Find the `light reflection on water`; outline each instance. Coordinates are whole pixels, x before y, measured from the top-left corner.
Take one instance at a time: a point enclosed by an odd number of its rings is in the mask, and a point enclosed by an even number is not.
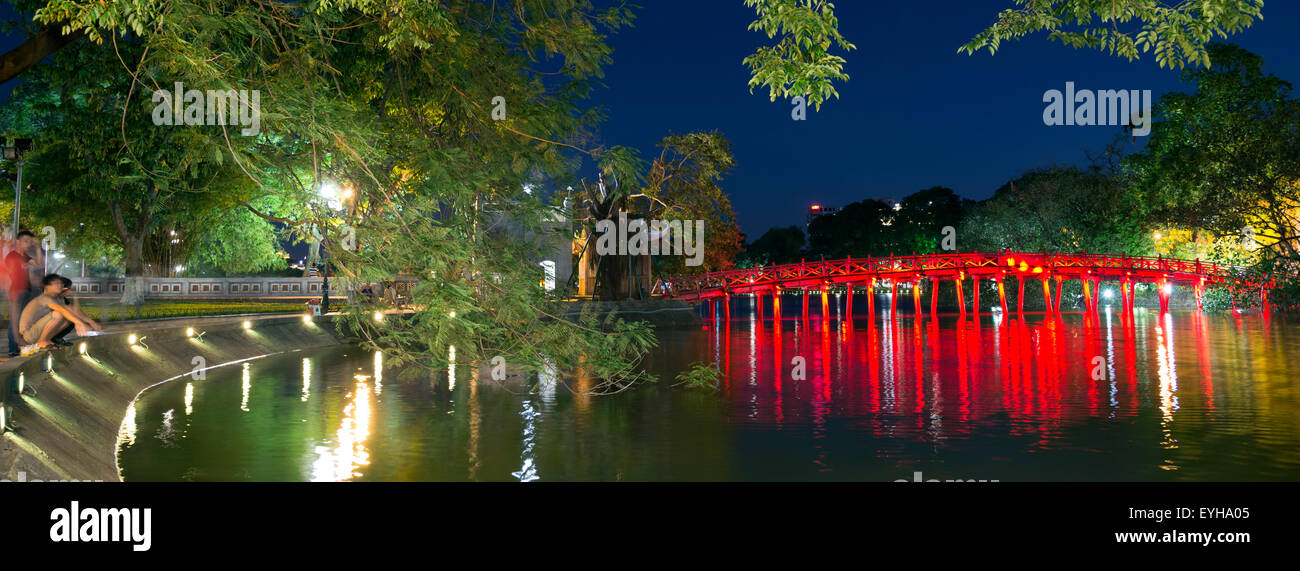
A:
[[[1294,318],[1176,313],[1162,317],[1139,309],[1134,319],[1104,309],[1096,318],[984,315],[977,323],[952,316],[918,326],[905,314],[897,321],[784,320],[779,336],[746,320],[690,332],[660,332],[662,345],[647,365],[661,383],[615,397],[580,397],[567,388],[590,386],[590,378],[563,379],[548,367],[524,383],[496,383],[463,364],[448,370],[403,375],[383,367],[383,356],[347,348],[245,363],[237,382],[232,371],[214,371],[202,382],[167,384],[145,393],[122,426],[121,466],[127,480],[830,480],[893,481],[918,471],[937,478],[1030,480],[1300,480],[1298,381],[1300,377],[1300,325]],[[726,376],[715,394],[668,388],[675,373],[697,360],[716,362]],[[137,437],[184,431],[180,438]],[[185,410],[185,422],[163,416]],[[756,318],[750,308],[736,314]]]

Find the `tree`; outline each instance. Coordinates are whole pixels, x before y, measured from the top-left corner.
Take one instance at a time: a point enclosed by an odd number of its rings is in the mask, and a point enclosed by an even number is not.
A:
[[[784,228],[771,228],[755,241],[745,246],[743,257],[737,265],[743,267],[753,267],[794,263],[799,262],[804,256],[805,235],[803,230],[797,226],[791,226]]]
[[[662,272],[673,275],[730,269],[742,248],[741,234],[730,199],[720,185],[720,181],[734,165],[730,142],[717,131],[706,133],[701,132],[667,136],[660,142],[661,154],[651,163],[644,193],[657,208],[652,208],[651,215],[687,221],[703,220],[706,233],[703,242],[705,250],[704,265],[688,267],[682,258],[667,258],[660,268]]]
[[[1144,149],[1130,158],[1126,165],[1133,177],[1138,203],[1155,222],[1210,234],[1213,238],[1247,244],[1247,250],[1257,251],[1256,259],[1288,278],[1280,281],[1293,283],[1300,260],[1300,101],[1293,97],[1291,84],[1264,72],[1261,58],[1237,46],[1216,44],[1209,47],[1214,66],[1185,72],[1184,80],[1196,84],[1193,93],[1168,93],[1156,104],[1153,131]]]
[[[131,97],[133,78],[121,69],[122,58],[138,58],[145,52],[141,42],[123,39],[114,49],[84,42],[54,55],[52,64],[33,69],[5,105],[7,118],[23,117],[10,128],[39,128],[40,144],[28,158],[33,165],[27,171],[30,185],[23,213],[26,218],[50,226],[65,237],[108,238],[120,249],[128,278],[171,274],[174,262],[184,260],[189,245],[175,236],[178,230],[187,239],[216,226],[210,223],[182,226],[181,220],[194,220],[219,203],[238,174],[225,159],[227,155],[217,142],[180,129],[160,127],[151,120],[152,105],[146,97]],[[140,293],[138,280],[131,280],[123,300],[133,302]]]
[[[852,256],[887,255],[899,249],[894,240],[892,221],[896,214],[892,205],[878,200],[869,199],[847,205],[834,214],[818,216],[809,225],[809,247],[812,252],[829,259],[836,259]]]
[[[137,89],[149,90],[178,81],[195,88],[259,90],[261,106],[240,105],[260,117],[261,133],[245,138],[226,125],[171,130],[218,143],[256,191],[237,199],[244,208],[300,237],[319,230],[335,272],[368,282],[405,275],[420,279],[412,294],[413,316],[375,322],[371,310],[353,303],[343,323],[369,346],[384,349],[389,363],[441,368],[503,356],[517,370],[553,369],[569,375],[580,371],[605,381],[591,391],[615,392],[649,376],[636,366],[656,340],[648,325],[589,315],[567,318],[539,288],[538,245],[523,241],[495,239],[491,228],[504,211],[513,223],[543,232],[557,211],[526,194],[525,185],[539,179],[573,183],[574,151],[600,158],[607,151],[580,147],[602,114],[580,107],[611,58],[605,35],[631,22],[626,6],[599,9],[587,0],[530,0],[507,5],[469,0],[321,0],[297,3],[193,0],[157,3],[50,1],[37,15],[44,22],[61,22],[106,45],[137,37],[148,51],[116,73],[138,78]],[[267,212],[255,202],[268,196],[287,206],[284,212]],[[349,198],[322,196],[330,188],[351,188]]]
[[[803,96],[819,110],[822,103],[831,97],[839,98],[834,85],[834,81],[849,81],[849,76],[842,71],[845,59],[830,52],[834,46],[849,52],[856,48],[840,34],[832,3],[825,0],[745,0],[746,6],[755,9],[758,19],[750,24],[749,30],[763,32],[770,39],[782,36],[776,45],[761,47],[742,61],[751,71],[750,92],[760,86],[769,87],[770,100]]]
[[[1014,40],[1039,32],[1047,32],[1049,38],[1071,47],[1096,49],[1132,60],[1138,59],[1141,53],[1153,52],[1160,67],[1179,68],[1192,64],[1209,67],[1213,57],[1207,46],[1212,40],[1240,32],[1262,18],[1263,0],[1200,0],[1194,1],[1138,0],[1013,0],[1017,8],[1000,11],[996,22],[960,48],[959,52],[970,54],[983,50],[996,54],[1003,41]]]
[[[998,189],[991,198],[974,206],[958,228],[958,242],[962,250],[995,251],[1001,249],[1024,251],[1083,252],[1114,254],[1146,255],[1152,252],[1151,229],[1140,210],[1134,207],[1134,198],[1121,177],[1103,171],[1100,166],[1090,172],[1067,166],[1029,171]]]

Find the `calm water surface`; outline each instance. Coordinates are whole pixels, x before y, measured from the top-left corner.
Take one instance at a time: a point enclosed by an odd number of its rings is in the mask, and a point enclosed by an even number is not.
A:
[[[851,328],[840,322],[784,320],[779,335],[745,320],[706,330],[660,333],[661,345],[646,366],[661,377],[661,383],[613,397],[577,397],[564,382],[535,377],[498,383],[478,379],[468,367],[402,379],[377,356],[354,347],[281,355],[208,371],[205,380],[182,379],[148,390],[123,423],[119,459],[124,479],[139,481],[336,481],[616,481],[714,480],[879,481],[922,479],[1190,481],[1300,480],[1300,322],[1293,316],[1159,314],[1139,309],[1131,321],[1105,311],[1094,321],[1072,313],[1055,320],[1027,314],[1025,322],[985,314],[978,320],[946,316],[938,324],[858,320]],[[694,360],[716,362],[726,375],[717,393],[670,388],[674,374]]]

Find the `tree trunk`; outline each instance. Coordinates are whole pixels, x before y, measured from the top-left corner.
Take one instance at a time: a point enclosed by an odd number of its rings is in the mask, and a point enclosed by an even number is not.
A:
[[[125,240],[124,257],[127,278],[122,297],[120,301],[122,304],[139,305],[144,302],[145,289],[143,253],[143,236],[136,235]]]

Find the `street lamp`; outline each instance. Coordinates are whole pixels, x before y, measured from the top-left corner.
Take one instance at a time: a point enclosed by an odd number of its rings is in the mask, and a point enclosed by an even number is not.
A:
[[[342,187],[336,182],[329,179],[320,183],[318,190],[319,195],[324,200],[326,207],[332,211],[343,211],[343,201],[351,199],[353,193],[351,187]],[[326,259],[327,250],[322,249],[320,264],[322,271],[322,294],[320,308],[322,314],[329,313],[329,281],[328,277],[329,265]],[[326,238],[327,224],[320,227],[321,235],[320,239],[322,246]]]
[[[34,148],[33,140],[29,138],[19,138],[13,140],[13,146],[9,145],[6,138],[0,136],[0,149],[2,149],[2,155],[5,160],[15,160],[17,168],[16,180],[14,185],[15,193],[12,234],[15,238],[19,230],[19,222],[21,203],[21,195],[24,161],[23,156]]]

